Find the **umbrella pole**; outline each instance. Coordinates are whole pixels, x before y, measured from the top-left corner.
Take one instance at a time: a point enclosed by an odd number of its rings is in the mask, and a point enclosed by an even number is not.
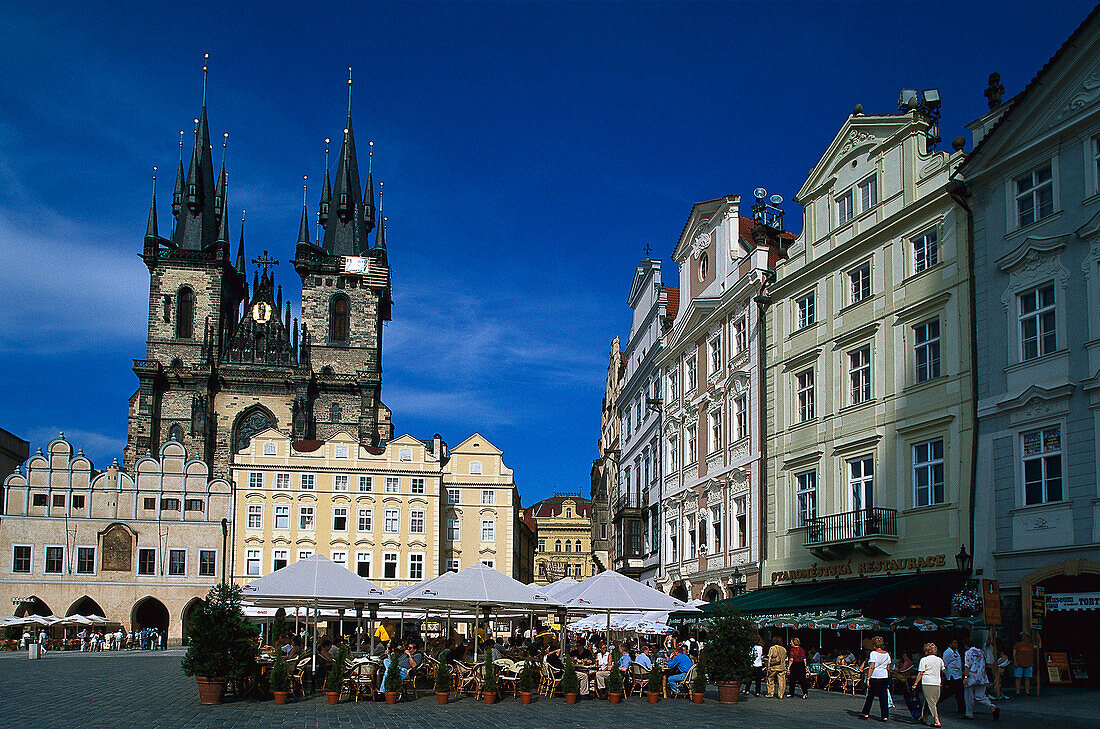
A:
[[[477,606],[475,606],[475,623],[473,636],[474,650],[474,662],[477,663],[478,649],[478,633],[480,616],[477,610]]]
[[[313,629],[311,673],[311,693],[316,690],[316,680],[317,658],[316,654],[317,640],[317,609],[315,604],[313,610]],[[307,609],[307,623],[308,621],[308,607]]]

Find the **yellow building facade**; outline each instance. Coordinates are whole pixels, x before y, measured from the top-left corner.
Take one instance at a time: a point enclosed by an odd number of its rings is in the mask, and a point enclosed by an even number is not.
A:
[[[591,502],[583,497],[571,495],[557,495],[537,503],[525,510],[525,517],[536,526],[537,541],[534,582],[543,585],[565,577],[570,577],[579,581],[593,575],[595,571],[592,549]]]

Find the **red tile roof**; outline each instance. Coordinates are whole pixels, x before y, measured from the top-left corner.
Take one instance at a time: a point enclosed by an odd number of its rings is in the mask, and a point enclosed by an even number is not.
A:
[[[300,440],[292,443],[292,447],[295,451],[302,452],[311,452],[315,451],[325,444],[323,440]]]
[[[680,291],[678,287],[665,287],[667,297],[666,308],[666,316],[669,318],[675,318],[678,312],[680,297]]]
[[[576,503],[576,516],[582,518],[589,517],[591,510],[591,503],[589,499],[576,495],[557,495],[545,499],[525,509],[525,516],[533,518],[558,517],[562,512],[562,501],[571,500]]]

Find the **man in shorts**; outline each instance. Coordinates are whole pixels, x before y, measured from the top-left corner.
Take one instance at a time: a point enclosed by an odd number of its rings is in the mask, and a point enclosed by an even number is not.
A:
[[[1016,687],[1016,696],[1020,697],[1021,682],[1025,688],[1025,695],[1030,696],[1030,688],[1035,662],[1035,648],[1026,632],[1021,632],[1019,641],[1013,647],[1014,674]]]

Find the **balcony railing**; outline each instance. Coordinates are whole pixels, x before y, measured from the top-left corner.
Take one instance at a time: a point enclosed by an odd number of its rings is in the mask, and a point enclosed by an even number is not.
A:
[[[646,508],[645,500],[640,492],[627,492],[619,495],[615,503],[615,513],[628,509],[642,509]]]
[[[897,510],[885,508],[872,508],[813,518],[808,522],[804,545],[808,547],[819,547],[866,540],[881,539],[897,539]]]

